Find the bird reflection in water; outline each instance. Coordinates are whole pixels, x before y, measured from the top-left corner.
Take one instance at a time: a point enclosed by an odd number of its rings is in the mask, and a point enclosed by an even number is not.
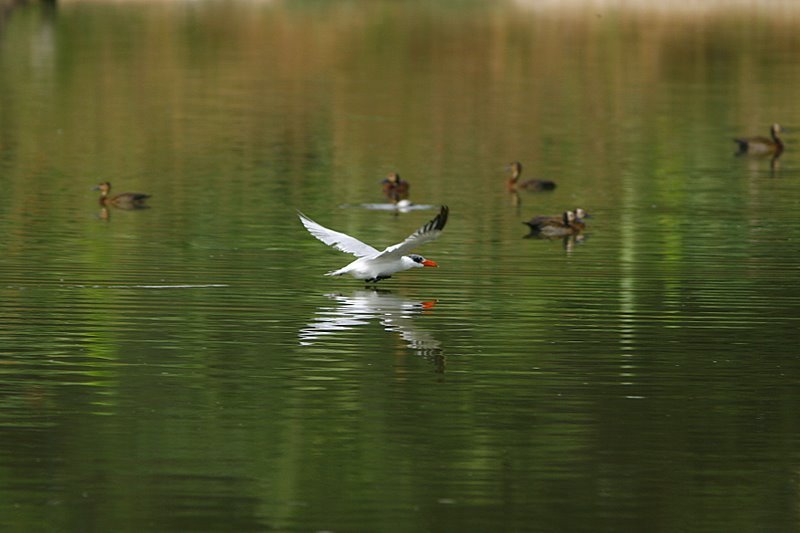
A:
[[[436,301],[421,301],[404,299],[384,290],[360,290],[347,297],[341,294],[332,294],[326,295],[336,303],[332,306],[320,306],[313,321],[299,331],[298,337],[301,345],[310,346],[320,342],[324,337],[351,330],[367,324],[374,319],[382,325],[385,331],[398,334],[412,352],[432,362],[439,373],[444,373],[445,361],[440,341],[436,340],[430,332],[417,328],[413,318],[423,313],[427,313],[435,307]]]
[[[780,161],[780,154],[776,155],[751,155],[747,154],[742,157],[748,171],[751,176],[756,177],[766,175],[765,166],[765,160],[769,161],[768,165],[769,169],[768,175],[772,178],[780,177],[780,170],[781,166]]]
[[[576,245],[584,243],[586,236],[582,233],[560,237],[548,237],[531,233],[531,234],[526,235],[522,238],[529,239],[534,239],[551,241],[558,240],[562,241],[564,250],[568,253],[574,251]]]

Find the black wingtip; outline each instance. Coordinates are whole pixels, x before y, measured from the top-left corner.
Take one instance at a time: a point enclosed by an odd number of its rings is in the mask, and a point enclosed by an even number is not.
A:
[[[434,228],[437,230],[442,230],[445,226],[448,219],[449,213],[449,207],[446,205],[441,205],[440,212],[437,216],[433,221],[435,225]]]
[[[438,214],[421,228],[420,228],[419,232],[422,233],[433,231],[441,231],[445,227],[448,217],[449,213],[449,209],[446,205],[442,205]]]

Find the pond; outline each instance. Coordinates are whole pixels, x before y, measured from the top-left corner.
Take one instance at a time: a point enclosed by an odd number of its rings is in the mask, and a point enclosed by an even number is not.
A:
[[[793,531],[800,521],[800,226],[800,129],[800,8],[666,10],[552,7],[551,3],[455,1],[436,2],[75,2],[28,4],[0,17],[0,529],[74,531],[438,531],[485,530],[596,531]],[[399,242],[434,217],[441,204],[451,212],[441,237],[415,250],[440,266],[402,272],[373,286],[349,277],[323,276],[353,260],[306,233],[297,212],[379,248]],[[532,238],[524,221],[578,208],[590,214],[580,235],[555,239]],[[786,148],[780,157],[736,156],[735,137],[766,135],[779,122]],[[141,210],[100,205],[94,186],[108,180],[116,193],[136,190],[152,195]],[[381,181],[393,171],[409,182],[414,210],[388,207]],[[509,164],[520,160],[524,179],[552,180],[556,189],[508,191]]]

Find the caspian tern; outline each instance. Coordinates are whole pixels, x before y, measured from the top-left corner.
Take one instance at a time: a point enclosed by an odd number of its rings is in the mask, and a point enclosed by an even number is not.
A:
[[[302,213],[298,213],[302,223],[311,234],[322,242],[339,250],[357,256],[356,260],[342,268],[325,274],[329,276],[336,276],[348,274],[357,279],[374,282],[389,278],[395,273],[413,268],[430,267],[437,267],[438,264],[417,254],[407,254],[413,249],[438,237],[447,222],[449,210],[447,206],[442,206],[438,215],[400,243],[392,245],[381,251],[351,236],[327,228],[311,220]]]

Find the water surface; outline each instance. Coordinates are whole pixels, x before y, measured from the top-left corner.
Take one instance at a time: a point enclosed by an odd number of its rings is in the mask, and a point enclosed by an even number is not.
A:
[[[524,3],[441,2],[76,3],[19,8],[0,20],[0,507],[0,525],[9,530],[591,530],[793,531],[798,527],[799,410],[798,312],[800,308],[798,130],[798,12],[721,11],[701,16],[601,9],[593,13],[532,9]],[[451,218],[440,240],[418,250],[441,266],[397,275],[374,290],[355,280],[322,276],[351,259],[308,236],[295,211],[379,247],[398,242],[432,217],[440,204],[450,205]],[[577,207],[593,214],[580,239],[531,240],[522,221]],[[788,150],[777,160],[734,157],[733,136],[766,134],[772,121],[784,125]],[[150,192],[149,210],[101,209],[91,186],[108,179],[115,189]],[[380,179],[393,170],[411,182],[411,201],[432,209],[384,210]],[[556,180],[555,192],[508,194],[506,164],[522,160],[526,177]]]

